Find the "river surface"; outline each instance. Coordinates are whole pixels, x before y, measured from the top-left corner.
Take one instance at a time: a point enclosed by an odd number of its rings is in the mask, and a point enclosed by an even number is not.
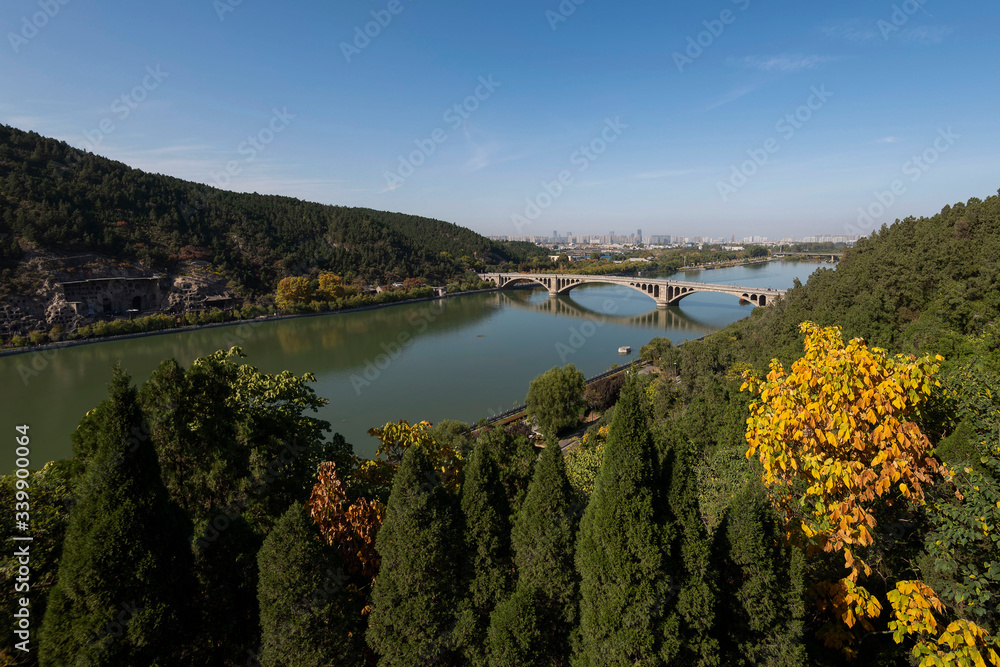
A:
[[[550,299],[545,290],[517,290],[483,293],[362,311],[205,329],[89,344],[50,351],[0,357],[0,433],[6,432],[10,441],[0,471],[13,470],[15,425],[30,425],[32,467],[40,467],[45,461],[73,455],[69,436],[85,413],[104,399],[113,364],[119,360],[136,382],[143,382],[163,359],[173,357],[185,368],[198,357],[239,343],[248,357],[243,361],[268,372],[314,373],[316,393],[331,402],[315,415],[330,422],[333,431],[342,433],[360,455],[373,456],[378,443],[366,433],[369,428],[399,419],[439,421],[445,419],[474,422],[523,403],[530,380],[551,367],[574,363],[588,378],[630,359],[617,354],[620,346],[631,346],[635,358],[642,345],[661,335],[677,343],[706,335],[748,315],[753,307],[725,294],[700,293],[684,299],[680,306],[658,311],[652,298],[625,286],[595,285],[575,288],[569,295]],[[788,289],[796,277],[804,282],[814,270],[831,265],[811,262],[773,262],[742,267],[677,273],[674,279]]]

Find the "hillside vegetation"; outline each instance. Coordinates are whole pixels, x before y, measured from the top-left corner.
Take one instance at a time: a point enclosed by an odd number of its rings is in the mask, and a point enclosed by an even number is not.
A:
[[[158,174],[150,174],[36,134],[0,124],[0,260],[12,275],[21,253],[20,239],[54,252],[97,252],[121,261],[136,262],[159,272],[168,270],[181,260],[207,260],[235,286],[251,296],[271,291],[279,278],[286,275],[305,275],[318,269],[378,284],[420,277],[439,285],[464,276],[469,270],[519,261],[544,252],[531,244],[500,244],[453,223],[405,214],[312,203],[289,197],[235,193]]]

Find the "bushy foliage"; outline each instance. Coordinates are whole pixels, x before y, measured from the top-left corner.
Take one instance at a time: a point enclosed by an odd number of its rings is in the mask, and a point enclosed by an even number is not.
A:
[[[458,514],[453,498],[437,478],[431,459],[422,447],[408,447],[395,476],[384,522],[376,541],[381,560],[381,569],[374,586],[366,641],[379,658],[379,665],[403,667],[452,661],[456,653],[454,612],[460,597],[454,573],[458,570],[458,554],[453,548],[460,536],[458,529]]]
[[[531,382],[526,399],[526,404],[529,416],[536,424],[549,443],[557,443],[559,430],[576,425],[579,421],[579,414],[585,404],[583,396],[586,388],[584,376],[572,363],[563,368],[555,367],[537,377]]]
[[[344,602],[349,596],[344,590],[351,578],[340,565],[338,554],[324,543],[305,506],[296,502],[280,518],[261,548],[257,560],[260,574],[259,593],[261,616],[261,641],[260,664],[266,667],[297,667],[301,665],[335,665],[347,667],[364,665],[363,646],[356,635],[358,623],[356,611]]]
[[[581,576],[581,648],[577,656],[580,665],[606,665],[661,664],[675,658],[678,648],[678,626],[676,620],[666,629],[671,580],[670,546],[674,537],[672,524],[665,515],[658,461],[649,433],[643,399],[636,383],[631,383],[624,388],[612,423],[602,465],[592,497],[581,522],[576,557],[577,568]]]

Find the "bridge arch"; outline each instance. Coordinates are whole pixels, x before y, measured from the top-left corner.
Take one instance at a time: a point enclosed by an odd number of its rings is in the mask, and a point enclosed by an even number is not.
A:
[[[501,289],[514,286],[535,284],[548,290],[550,296],[565,295],[577,287],[588,284],[606,284],[626,286],[642,293],[654,300],[658,307],[678,305],[681,300],[692,294],[703,292],[711,292],[731,295],[759,306],[771,305],[775,298],[784,294],[786,290],[765,289],[753,287],[744,287],[725,284],[698,283],[661,279],[645,279],[625,276],[537,274],[479,274],[482,279],[491,281]]]
[[[632,280],[602,280],[600,275],[593,278],[568,280],[565,285],[558,290],[557,294],[564,295],[569,294],[574,288],[586,285],[606,285],[625,286],[630,287],[638,291],[651,298],[658,303],[661,299],[661,294],[660,285],[640,282]]]

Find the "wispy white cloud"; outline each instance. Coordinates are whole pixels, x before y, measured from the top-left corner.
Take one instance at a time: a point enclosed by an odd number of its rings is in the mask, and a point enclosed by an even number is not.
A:
[[[633,178],[639,180],[652,180],[687,175],[695,172],[695,169],[665,169],[656,171],[644,172],[635,174]]]
[[[821,28],[821,32],[828,38],[841,39],[859,43],[873,40],[882,37],[876,26],[876,22],[865,20],[853,19],[830,23]]]
[[[472,154],[465,164],[465,168],[470,171],[478,171],[504,160],[498,157],[500,150],[499,144],[492,142],[482,144],[474,142],[470,139],[472,147]]]
[[[713,110],[737,100],[755,91],[759,88],[758,84],[741,85],[733,89],[724,94],[720,99],[708,106],[706,110]]]
[[[780,54],[776,55],[756,56],[747,56],[737,61],[740,65],[766,72],[792,73],[808,69],[813,69],[824,63],[836,60],[835,56],[806,55],[802,54]]]
[[[955,31],[952,27],[944,25],[939,25],[935,26],[916,26],[912,28],[901,30],[896,38],[903,42],[930,45],[941,43],[947,37]]]
[[[901,23],[897,25],[885,19],[879,21],[854,19],[827,24],[821,28],[821,32],[828,38],[841,39],[857,43],[877,41],[889,41],[896,40],[901,42],[925,45],[932,45],[940,43],[954,32],[954,28],[946,25],[925,25],[909,27]]]
[[[894,136],[886,136],[876,140],[876,143],[882,144],[885,143],[896,143],[898,140],[898,138]]]

